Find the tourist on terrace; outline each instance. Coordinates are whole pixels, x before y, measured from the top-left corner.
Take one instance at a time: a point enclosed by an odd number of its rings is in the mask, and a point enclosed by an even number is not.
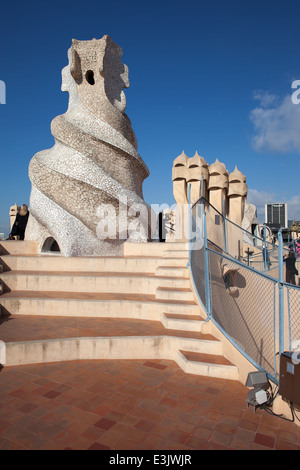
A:
[[[265,266],[268,270],[270,270],[271,264],[271,263],[268,250],[266,246],[264,244],[262,252],[263,257],[263,261]]]
[[[20,240],[24,240],[25,231],[28,220],[29,214],[28,208],[26,204],[22,204],[20,211],[17,213],[16,218],[9,236],[9,239],[13,239],[18,236]]]
[[[298,271],[295,264],[296,260],[295,254],[291,249],[288,256],[283,259],[283,260],[286,264],[286,282],[292,284],[296,285],[295,277],[296,273],[298,276]]]

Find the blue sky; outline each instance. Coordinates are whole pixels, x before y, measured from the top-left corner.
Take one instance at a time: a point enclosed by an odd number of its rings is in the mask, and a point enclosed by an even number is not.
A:
[[[0,79],[6,84],[6,104],[0,104],[1,203],[0,208],[0,231],[8,235],[9,207],[15,203],[29,203],[31,186],[28,176],[28,167],[30,160],[36,152],[53,146],[54,142],[50,129],[51,119],[67,110],[68,94],[61,91],[61,70],[67,63],[67,53],[73,37],[80,40],[98,39],[107,33],[123,50],[123,61],[129,68],[130,88],[126,90],[127,106],[126,112],[130,119],[138,141],[138,151],[150,170],[150,175],[144,183],[144,199],[150,204],[174,204],[171,175],[173,161],[183,150],[190,158],[197,151],[211,164],[217,159],[225,163],[230,173],[236,166],[246,175],[249,192],[248,199],[257,205],[260,215],[264,202],[288,202],[288,219],[300,219],[300,105],[292,104],[292,82],[300,79],[299,31],[300,5],[298,0],[285,1],[271,0],[233,1],[215,0],[159,0],[146,1],[92,0],[85,2],[75,0],[29,1],[18,1],[1,3],[0,28]]]

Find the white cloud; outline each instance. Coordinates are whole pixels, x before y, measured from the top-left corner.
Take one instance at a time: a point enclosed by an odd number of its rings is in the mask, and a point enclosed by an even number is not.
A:
[[[300,221],[300,195],[295,195],[297,196],[293,196],[288,202],[287,200],[288,208],[288,218],[292,220],[295,220]]]
[[[260,106],[263,107],[268,107],[275,103],[277,100],[277,96],[273,94],[272,94],[268,91],[259,90],[255,90],[253,93],[253,98],[256,100],[260,101]]]
[[[270,203],[287,203],[288,217],[289,220],[296,220],[300,221],[300,195],[296,195],[289,199],[284,198],[280,198],[273,193],[268,193],[264,191],[260,191],[253,189],[249,189],[248,192],[247,199],[250,203],[255,205],[257,209],[257,216],[260,222],[264,222],[265,216],[265,204]]]
[[[273,203],[275,199],[275,194],[268,193],[264,191],[260,191],[253,189],[248,189],[248,193],[247,198],[248,202],[255,205],[257,209],[257,216],[260,222],[264,222],[265,214],[265,204],[269,203]]]
[[[259,191],[255,189],[249,189],[247,198],[249,202],[258,206],[263,205],[261,204],[273,203],[275,198],[276,197],[274,193],[269,193],[265,191]]]
[[[292,92],[279,102],[278,98],[267,91],[265,92],[259,90],[254,93],[254,98],[260,101],[260,105],[251,111],[250,117],[255,129],[255,134],[252,140],[253,147],[256,151],[261,152],[276,151],[284,153],[291,152],[300,153],[300,104],[293,104],[292,99]]]

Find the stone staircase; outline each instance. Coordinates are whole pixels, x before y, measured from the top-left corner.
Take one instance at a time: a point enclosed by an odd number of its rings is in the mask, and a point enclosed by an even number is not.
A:
[[[223,357],[222,343],[210,334],[209,323],[204,321],[201,308],[192,289],[187,267],[188,251],[185,243],[126,243],[123,257],[93,257],[65,258],[57,254],[37,254],[33,243],[8,241],[0,243],[2,271],[1,278],[3,293],[0,299],[2,316],[0,320],[0,339],[5,345],[6,355],[5,366],[25,363],[64,360],[113,358],[126,359],[150,359],[161,358],[174,360],[187,373],[239,380],[238,368]],[[67,324],[79,318],[95,319],[97,331],[86,337],[78,327],[78,335],[70,337],[59,330],[49,338],[44,325],[54,325],[58,318]],[[40,324],[39,339],[23,341],[20,330],[20,340],[11,342],[5,322],[6,318],[26,319],[26,329],[30,328],[30,322],[35,325],[35,332]],[[135,333],[129,323],[139,319],[139,332]],[[101,323],[106,321],[106,335],[101,335]],[[107,327],[108,318],[111,326]]]

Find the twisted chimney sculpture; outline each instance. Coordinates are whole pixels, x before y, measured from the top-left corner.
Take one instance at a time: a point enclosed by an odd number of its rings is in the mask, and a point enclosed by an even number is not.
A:
[[[113,255],[122,253],[124,240],[145,241],[149,238],[150,210],[143,198],[142,185],[144,180],[149,174],[149,170],[138,153],[136,138],[129,119],[125,113],[126,100],[123,88],[129,88],[128,67],[121,62],[122,50],[108,35],[98,40],[84,41],[72,40],[72,45],[68,52],[69,63],[62,71],[62,91],[69,91],[69,105],[66,113],[55,118],[50,125],[56,143],[51,149],[38,152],[32,159],[29,166],[29,175],[32,185],[30,201],[30,216],[26,232],[26,239],[39,240],[40,251],[46,241],[51,239],[56,241],[62,254],[66,256],[101,255]],[[105,216],[109,236],[105,238],[99,228],[99,221]],[[128,223],[134,222],[137,214],[140,215],[135,231],[128,232]],[[146,208],[146,213],[141,214],[140,206]],[[111,230],[116,232],[113,237]],[[123,224],[119,223],[122,217]]]

